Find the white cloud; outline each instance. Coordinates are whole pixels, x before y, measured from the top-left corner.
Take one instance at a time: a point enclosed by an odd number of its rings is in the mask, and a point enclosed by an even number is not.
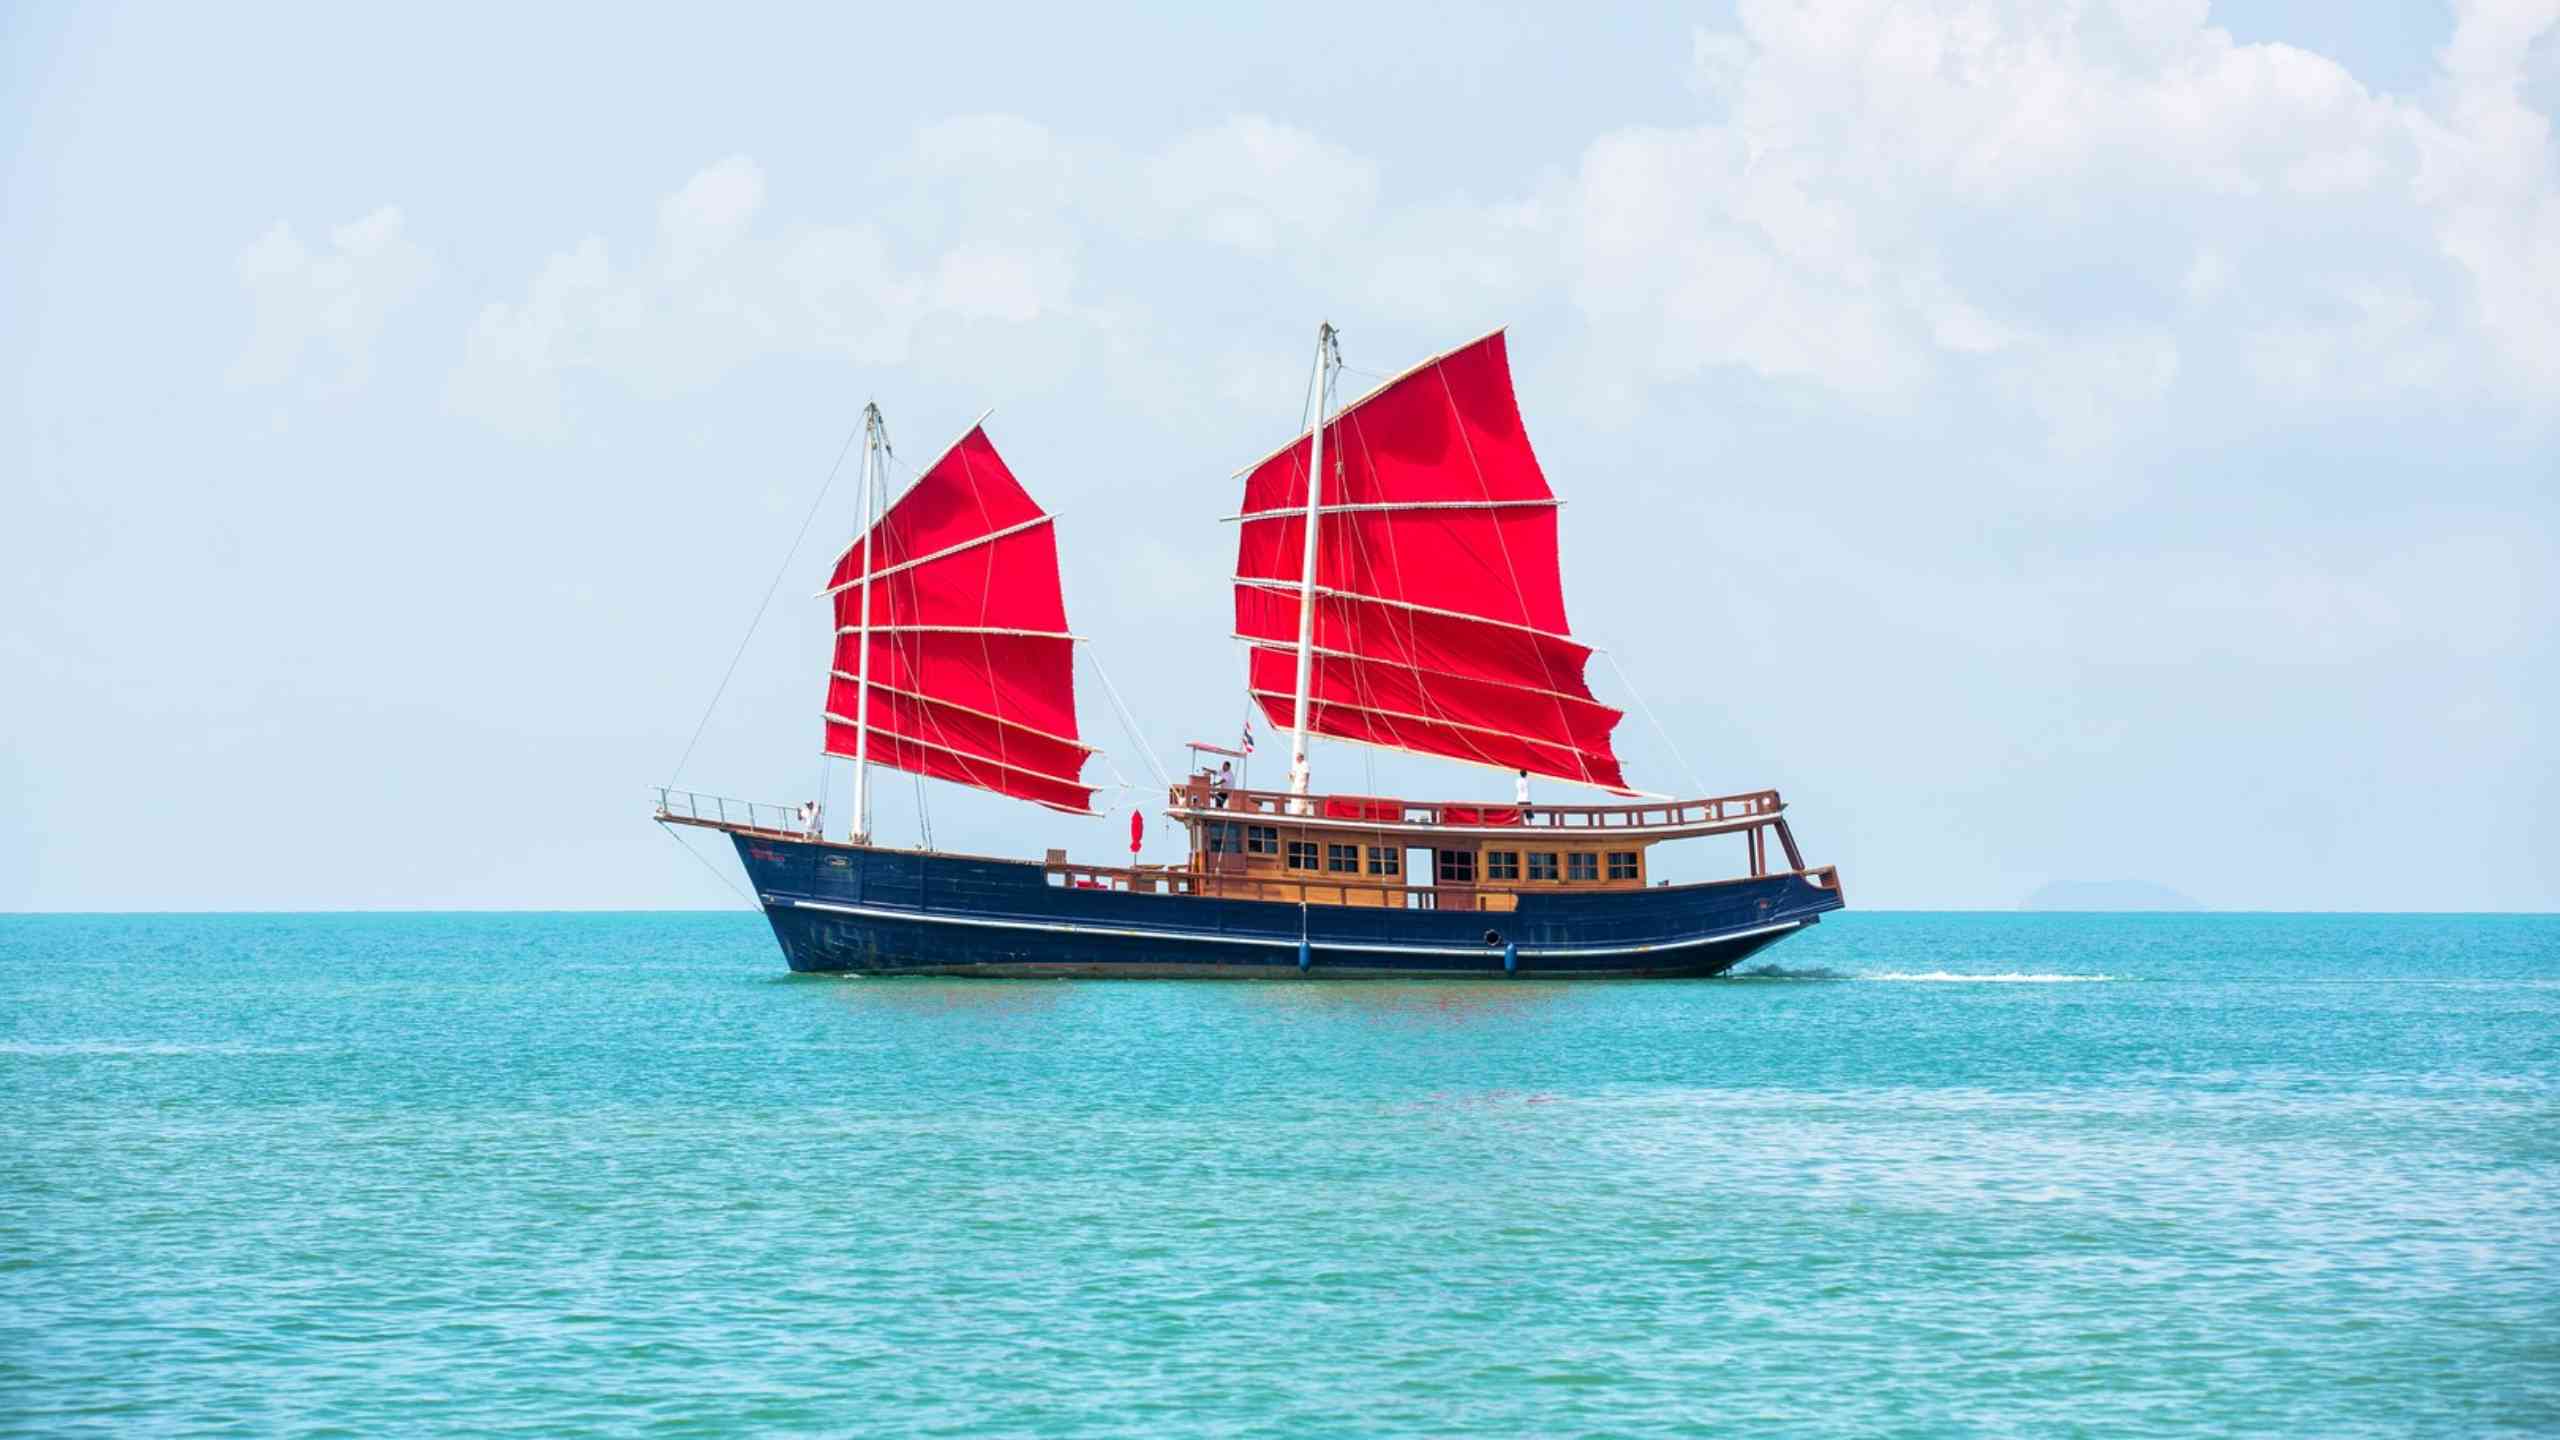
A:
[[[938,308],[963,317],[997,319],[1020,324],[1035,321],[1062,299],[1073,279],[1073,269],[1064,256],[1054,252],[1024,252],[968,245],[945,253],[937,264],[930,292]]]
[[[1254,246],[1335,231],[1366,210],[1376,182],[1366,165],[1298,131],[1248,118],[1185,140],[1155,159],[1068,141],[1021,117],[977,114],[929,124],[873,171],[871,219],[860,223],[765,223],[766,177],[749,157],[732,157],[693,176],[660,203],[655,240],[637,259],[615,260],[597,238],[548,259],[520,299],[485,306],[448,392],[458,409],[511,428],[543,432],[562,423],[569,377],[589,374],[648,394],[707,384],[754,354],[778,350],[834,351],[866,366],[957,363],[966,347],[985,351],[970,367],[989,378],[1041,379],[1068,364],[1078,343],[1102,348],[1124,363],[1145,345],[1125,319],[1149,308],[1137,298],[1105,304],[1081,295],[1085,249],[1098,237],[1152,244],[1171,232]]]
[[[773,233],[758,226],[766,189],[763,170],[747,157],[735,155],[697,173],[660,202],[653,243],[634,260],[618,264],[597,236],[549,257],[518,301],[491,303],[481,310],[447,394],[457,409],[500,426],[531,432],[553,431],[564,422],[569,377],[585,373],[648,395],[674,394],[710,383],[755,355],[779,349],[837,349],[874,364],[903,356],[918,317],[938,305],[1019,319],[1036,316],[1067,282],[1056,263],[1009,262],[1004,252],[954,253],[933,274],[899,266],[887,237],[869,226],[792,226]]]
[[[660,223],[665,269],[670,278],[684,278],[732,246],[764,203],[764,178],[761,169],[746,156],[732,156],[697,174],[661,204]]]
[[[1148,165],[1148,184],[1154,202],[1185,233],[1259,258],[1322,240],[1364,219],[1378,199],[1378,175],[1372,163],[1300,129],[1248,114],[1175,142]]]
[[[2061,451],[2084,452],[2155,404],[2217,404],[2236,377],[2294,408],[2340,412],[2485,395],[2507,409],[2547,418],[2560,400],[2560,200],[2547,121],[2522,101],[2527,44],[2560,22],[2560,0],[2470,3],[2445,54],[2442,93],[2424,107],[2368,92],[2333,61],[2282,45],[2241,45],[2210,23],[2201,0],[2049,7],[1954,0],[1743,0],[1737,31],[1700,31],[1692,47],[1698,89],[1723,103],[1720,119],[1689,129],[1624,129],[1598,138],[1582,157],[1562,245],[1567,283],[1589,326],[1592,355],[1628,373],[1589,377],[1599,389],[1739,371],[1887,406],[2023,400]]]
[[[742,155],[704,169],[660,203],[655,241],[632,259],[590,242],[547,261],[522,298],[484,311],[455,394],[478,413],[549,422],[564,374],[586,370],[654,394],[707,381],[761,350],[808,348],[888,365],[993,336],[1040,369],[1059,329],[1125,357],[1217,353],[1225,337],[1181,333],[1197,296],[1285,283],[1365,305],[1364,327],[1457,333],[1562,305],[1583,398],[1630,416],[1653,385],[1711,386],[1737,374],[1819,403],[2020,437],[2090,484],[2134,437],[2248,435],[2267,424],[2488,410],[2543,424],[2560,404],[2560,198],[2547,119],[2529,106],[2526,52],[2560,20],[2560,0],[2468,3],[2424,103],[2372,93],[2332,60],[2280,44],[2237,44],[2196,0],[2093,0],[2062,6],[1971,0],[1742,0],[1736,29],[1697,31],[1689,55],[1706,123],[1616,130],[1593,138],[1569,172],[1525,176],[1493,203],[1442,193],[1383,194],[1379,166],[1330,140],[1264,116],[1238,115],[1145,154],[1071,140],[1021,116],[971,115],[930,123],[873,168],[863,222],[771,221],[763,171]],[[1207,371],[1159,360],[1213,391]]]
[[[490,304],[481,309],[467,340],[467,360],[449,391],[458,408],[482,418],[536,427],[556,423],[559,417],[559,376],[564,369],[583,363],[591,352],[596,308],[613,283],[612,267],[601,239],[589,237],[574,249],[549,257],[520,305]]]
[[[427,286],[435,268],[426,252],[406,236],[401,209],[386,205],[359,219],[331,228],[325,250],[309,250],[289,223],[280,220],[241,253],[235,270],[251,297],[254,314],[250,339],[230,370],[234,385],[272,386],[302,375],[316,354],[330,362],[322,369],[328,382],[342,387],[361,383],[371,371],[374,345],[389,319]]]

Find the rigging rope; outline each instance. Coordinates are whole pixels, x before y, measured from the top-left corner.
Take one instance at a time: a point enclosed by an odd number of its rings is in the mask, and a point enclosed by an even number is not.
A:
[[[664,821],[659,821],[658,826],[679,848],[752,909],[761,909],[757,902],[702,856]]]
[[[801,524],[789,550],[776,570],[736,650],[686,746],[670,775],[669,784],[671,788],[677,785],[683,767],[693,753],[767,609],[821,508],[845,457],[861,428],[858,424],[847,436]]]
[[[1633,685],[1613,651],[1602,650],[1597,652],[1607,657],[1621,684],[1636,701],[1692,785],[1694,795],[1703,797],[1709,793],[1668,732],[1661,724],[1643,695]]]
[[[1092,645],[1081,646],[1102,683],[1120,721],[1132,744],[1145,759],[1149,767],[1168,791],[1174,788],[1172,780],[1142,736],[1133,713],[1125,703]],[[1107,764],[1115,774],[1119,773],[1106,752],[1096,751],[1104,755]]]
[[[1572,733],[1570,716],[1544,647],[1531,642],[1530,649],[1537,658],[1556,712],[1560,735],[1566,736],[1569,747]],[[1523,622],[1529,621],[1525,590],[1519,582],[1517,568],[1498,520],[1494,527],[1496,546],[1502,557],[1506,572],[1511,579]],[[1493,498],[1463,424],[1458,423],[1456,429],[1480,488],[1487,499]],[[1461,413],[1445,370],[1436,371],[1454,421],[1460,421]],[[1588,757],[1576,746],[1571,751],[1584,783],[1593,785]]]
[[[1419,615],[1413,612],[1390,613],[1385,622],[1391,630],[1401,625],[1400,639],[1406,658],[1405,668],[1425,706],[1431,706],[1430,685],[1414,658],[1422,653]],[[1400,748],[1423,755],[1439,753],[1462,763],[1474,763],[1509,772],[1517,767],[1496,759],[1461,728],[1454,730],[1455,738],[1477,757],[1473,762],[1459,755],[1431,751],[1411,744],[1400,744]],[[1401,582],[1401,560],[1396,544],[1398,513],[1383,512],[1387,554]],[[1357,526],[1348,526],[1341,532],[1371,570],[1375,574],[1374,557]],[[1380,698],[1360,668],[1354,666],[1351,680],[1362,701],[1373,705]],[[1345,423],[1367,459],[1371,454],[1360,417],[1354,416]],[[1527,617],[1525,597],[1505,548],[1504,559],[1524,621]],[[1351,626],[1351,601],[1346,597],[1334,600],[1346,629]],[[1405,739],[1395,720],[1379,714],[1388,733],[1401,742]],[[1480,491],[1490,498],[1490,492],[1469,448],[1469,464],[1475,470]],[[1454,396],[1450,399],[1454,419],[1456,414]],[[1497,527],[1496,542],[1502,543]],[[1370,458],[1373,474],[1375,461]],[[1429,723],[1428,717],[1418,717]]]

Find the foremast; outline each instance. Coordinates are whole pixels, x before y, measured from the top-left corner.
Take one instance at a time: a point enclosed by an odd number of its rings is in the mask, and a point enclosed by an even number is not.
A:
[[[870,674],[872,609],[872,585],[861,586],[857,640],[853,817],[849,837],[856,844],[868,843],[871,829],[868,787],[871,683]],[[880,503],[881,455],[888,448],[884,420],[876,402],[869,402],[864,409],[865,444],[861,484],[860,535],[869,535]]]
[[[869,770],[874,766],[961,784],[1076,814],[1096,813],[1082,772],[1094,749],[1080,740],[1074,700],[1074,636],[1067,625],[1053,519],[1025,490],[987,437],[982,417],[921,471],[894,503],[887,502],[887,463],[895,456],[875,405],[865,409],[864,527],[835,560],[822,596],[831,601],[836,626],[825,713],[824,751],[856,764],[857,791],[851,838],[859,845],[871,839]]]

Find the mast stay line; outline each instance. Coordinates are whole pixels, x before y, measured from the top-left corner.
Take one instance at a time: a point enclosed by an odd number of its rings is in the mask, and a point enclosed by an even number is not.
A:
[[[670,775],[669,787],[675,786],[703,734],[783,579],[787,574],[820,511],[845,458],[861,430],[859,426],[847,434],[791,544],[767,588],[734,654]]]

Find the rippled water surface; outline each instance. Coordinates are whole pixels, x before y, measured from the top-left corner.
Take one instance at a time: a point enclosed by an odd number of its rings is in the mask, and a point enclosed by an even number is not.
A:
[[[1781,947],[1749,978],[1626,984],[1033,983],[792,979],[756,916],[0,917],[0,1429],[39,1433],[1582,1434],[2486,1434],[2560,1431],[2560,919],[2530,918],[1847,916]]]

